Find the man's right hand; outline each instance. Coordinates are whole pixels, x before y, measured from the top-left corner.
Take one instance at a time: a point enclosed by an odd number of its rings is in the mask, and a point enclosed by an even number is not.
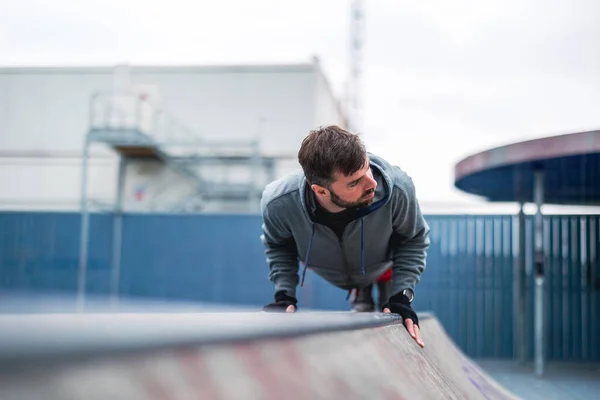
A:
[[[297,307],[297,299],[293,297],[287,295],[282,291],[275,293],[275,302],[274,302],[263,307],[263,311],[270,312],[283,312],[292,313],[296,311]]]
[[[425,346],[420,334],[420,331],[418,317],[412,308],[409,298],[402,294],[398,293],[390,298],[387,304],[383,305],[383,313],[394,313],[399,314],[402,318],[405,326],[410,335],[421,347]]]

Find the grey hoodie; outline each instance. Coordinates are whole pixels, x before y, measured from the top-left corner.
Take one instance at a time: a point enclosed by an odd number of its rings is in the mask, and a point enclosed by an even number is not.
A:
[[[289,296],[296,297],[296,288],[299,282],[299,260],[304,266],[302,281],[307,268],[337,287],[347,290],[364,287],[371,284],[391,266],[393,273],[391,295],[408,288],[413,290],[425,268],[426,254],[429,244],[429,228],[421,213],[412,179],[404,172],[381,158],[369,153],[370,163],[374,177],[378,184],[372,205],[359,210],[358,218],[348,224],[343,233],[341,242],[329,227],[313,222],[312,217],[316,208],[314,195],[301,171],[286,176],[267,185],[263,193],[261,204],[263,220],[261,239],[266,249],[266,256],[270,269],[269,279],[274,283],[275,291],[284,291]]]

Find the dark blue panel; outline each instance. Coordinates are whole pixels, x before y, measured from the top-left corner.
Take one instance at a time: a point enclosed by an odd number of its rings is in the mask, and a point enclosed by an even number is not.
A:
[[[520,164],[499,167],[474,173],[456,181],[455,186],[463,191],[482,196],[491,201],[508,202],[522,201],[527,202],[533,202],[534,172],[541,165],[544,171],[544,203],[576,205],[574,204],[585,205],[600,204],[600,153],[562,157]]]
[[[600,360],[600,269],[600,217],[590,218],[588,228],[590,248],[589,267],[590,265],[588,294],[590,297],[589,306],[590,324],[589,322],[590,355],[589,360]]]
[[[217,302],[260,305],[272,299],[272,287],[267,279],[268,271],[264,258],[264,251],[260,242],[260,219],[256,216],[213,215],[203,216],[141,215],[126,215],[124,219],[122,267],[120,286],[121,292],[128,295]]]
[[[80,218],[78,214],[62,213],[36,213],[16,212],[14,213],[0,213],[0,288],[7,289],[64,292],[76,291],[79,260],[79,236]],[[88,288],[89,292],[103,292],[107,289],[110,264],[112,217],[105,215],[91,217],[93,229],[90,234]]]

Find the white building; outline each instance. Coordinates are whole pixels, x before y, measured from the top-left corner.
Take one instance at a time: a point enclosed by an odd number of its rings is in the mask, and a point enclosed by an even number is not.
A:
[[[0,68],[0,186],[0,208],[5,209],[80,210],[82,162],[85,139],[92,128],[110,128],[113,136],[127,134],[120,127],[132,127],[158,143],[152,157],[139,158],[126,164],[123,197],[125,210],[152,211],[187,210],[226,212],[257,211],[256,198],[244,198],[244,187],[262,188],[267,181],[297,167],[296,154],[301,140],[311,128],[326,124],[346,125],[341,109],[317,60],[305,64],[283,65],[189,66],[41,67]],[[109,145],[96,142],[89,146],[86,193],[90,203],[112,208],[117,197],[119,162],[118,152]],[[186,153],[188,176],[182,174],[181,161],[173,168],[172,155],[182,156],[182,150]],[[236,165],[214,156],[218,153],[227,158],[236,152],[245,152]],[[253,139],[258,143],[255,147],[242,145]],[[222,146],[211,145],[203,141],[220,141]],[[275,165],[272,171],[264,165],[268,161]],[[155,157],[162,152],[170,154],[168,158]],[[141,152],[138,146],[125,153]]]

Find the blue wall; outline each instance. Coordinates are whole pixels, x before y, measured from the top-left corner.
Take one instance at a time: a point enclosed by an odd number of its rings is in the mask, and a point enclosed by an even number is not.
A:
[[[233,215],[160,215],[126,214],[124,218],[119,290],[122,295],[253,305],[257,308],[272,300],[272,286],[267,277],[268,271],[260,239],[260,217]],[[518,258],[516,219],[510,216],[426,216],[432,230],[427,270],[418,286],[415,308],[422,311],[434,311],[455,342],[469,355],[475,357],[513,357],[513,269]],[[545,238],[548,272],[546,321],[549,334],[548,359],[600,361],[600,288],[596,287],[600,274],[599,252],[600,222],[599,217],[545,217]],[[77,287],[80,217],[77,213],[16,213],[0,213],[0,288],[75,292]],[[109,292],[112,251],[113,217],[106,213],[91,216],[87,285],[87,293],[103,294]],[[332,287],[308,270],[304,288],[299,289],[300,305],[307,308],[347,310],[346,292]],[[527,330],[529,356],[533,357],[533,281],[530,273],[527,282]],[[527,222],[527,269],[532,271],[533,225],[530,217]]]

